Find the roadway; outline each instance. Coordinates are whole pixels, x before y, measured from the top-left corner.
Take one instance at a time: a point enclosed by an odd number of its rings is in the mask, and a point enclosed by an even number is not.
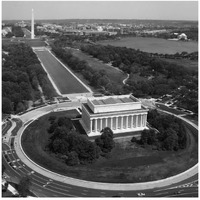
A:
[[[20,159],[15,150],[15,146],[11,145],[11,140],[8,141],[10,142],[2,144],[3,152],[3,162],[6,167],[6,171],[5,172],[9,181],[18,182],[23,176],[28,175],[31,177],[31,190],[36,196],[41,197],[110,197],[114,196],[129,197],[138,197],[137,193],[145,193],[145,197],[198,197],[198,173],[181,181],[180,182],[163,187],[150,189],[146,190],[136,190],[134,189],[129,191],[119,190],[108,190],[93,189],[86,187],[81,187],[73,185],[68,183],[64,183],[60,181],[51,179],[43,174],[37,172],[33,169],[28,166]],[[65,103],[42,107],[42,108],[26,113],[20,116],[16,119],[12,119],[11,123],[16,123],[15,128],[11,132],[11,137],[13,138],[17,137],[17,132],[25,123],[28,124],[32,118],[35,119],[39,116],[47,112],[52,112],[57,109],[61,109],[66,107],[69,108],[73,106],[77,107],[81,106],[79,102],[71,102],[69,103]],[[4,127],[3,131],[3,135],[6,135],[6,133],[11,126],[8,122]]]

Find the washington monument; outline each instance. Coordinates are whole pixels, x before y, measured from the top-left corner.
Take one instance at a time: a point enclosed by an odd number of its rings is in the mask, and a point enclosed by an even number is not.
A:
[[[31,28],[31,39],[34,39],[34,10],[32,8],[32,15]]]

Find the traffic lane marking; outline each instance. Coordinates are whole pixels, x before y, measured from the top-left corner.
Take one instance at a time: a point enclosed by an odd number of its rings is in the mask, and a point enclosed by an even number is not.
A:
[[[190,192],[188,193],[183,193],[177,194],[166,196],[167,197],[177,197],[185,195],[193,194],[197,194],[198,196],[198,192]]]
[[[41,186],[40,186],[37,184],[33,182],[33,183],[31,184],[36,185],[40,187],[45,190],[55,193],[62,195],[65,195],[65,196],[62,197],[66,197],[66,195],[67,195],[72,197],[76,197],[78,196],[66,193],[60,192],[56,190],[52,190],[52,189],[46,187],[44,188]]]

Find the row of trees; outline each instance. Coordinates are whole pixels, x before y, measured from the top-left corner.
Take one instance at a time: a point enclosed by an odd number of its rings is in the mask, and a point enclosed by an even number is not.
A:
[[[86,44],[88,45],[83,45],[81,46],[81,50],[93,56],[94,57],[99,59],[106,63],[112,62],[112,66],[119,68],[130,75],[132,67],[134,71],[135,65],[139,66],[143,68],[142,70],[145,71],[152,71],[152,69],[154,73],[162,73],[165,77],[170,78],[180,78],[180,79],[185,76],[188,72],[189,71],[181,66],[164,61],[157,58],[152,57],[151,54],[137,50],[124,47],[116,47],[108,45],[107,46],[97,45],[90,45]]]
[[[144,130],[141,135],[141,139],[140,139],[139,143],[143,145],[147,145],[146,144],[155,146],[158,150],[168,150],[166,151],[172,150],[177,151],[177,150],[186,148],[187,142],[187,137],[185,128],[183,124],[182,125],[182,121],[174,117],[167,115],[163,115],[158,113],[157,110],[150,110],[148,114],[148,122],[156,129]]]
[[[47,144],[47,149],[57,155],[58,158],[63,160],[66,164],[71,166],[80,164],[91,163],[98,159],[100,155],[104,155],[112,150],[114,146],[113,135],[112,131],[108,128],[102,129],[102,135],[93,142],[89,141],[85,135],[81,135],[74,130],[70,119],[65,117],[61,117],[57,119],[56,117],[52,116],[49,118],[50,126],[47,131],[50,135],[50,141],[48,145]]]
[[[10,113],[14,112],[16,113],[24,111],[27,107],[27,101],[30,100],[36,101],[34,100],[40,99],[41,95],[39,89],[38,90],[39,85],[41,86],[44,94],[48,98],[49,98],[56,94],[53,88],[49,81],[46,73],[42,67],[34,52],[32,51],[31,47],[22,43],[17,44],[3,45],[2,50],[3,48],[2,59],[2,107],[3,113]]]

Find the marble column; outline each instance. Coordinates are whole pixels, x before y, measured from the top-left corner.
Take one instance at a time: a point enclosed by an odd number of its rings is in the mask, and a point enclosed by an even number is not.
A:
[[[92,132],[92,122],[93,122],[91,118],[90,123],[90,132]]]
[[[131,125],[130,127],[132,130],[133,126],[133,114],[131,117]]]
[[[138,126],[138,115],[136,115],[136,129]]]
[[[116,118],[116,131],[118,128],[118,115]]]
[[[97,132],[97,119],[95,119],[95,132]]]
[[[144,127],[144,115],[142,115],[142,127]]]
[[[110,126],[112,127],[110,127],[112,131],[113,127],[112,128],[113,124],[113,117],[111,117],[111,125]]]
[[[129,116],[126,116],[126,130],[128,127]]]
[[[108,118],[105,118],[106,122],[105,120],[105,126],[107,127],[108,122]]]
[[[145,125],[146,127],[147,119],[147,114],[145,114]]]
[[[141,113],[141,128],[143,124],[143,115]]]
[[[121,129],[123,129],[123,116],[121,116]]]
[[[100,132],[102,129],[102,118],[100,118]]]

